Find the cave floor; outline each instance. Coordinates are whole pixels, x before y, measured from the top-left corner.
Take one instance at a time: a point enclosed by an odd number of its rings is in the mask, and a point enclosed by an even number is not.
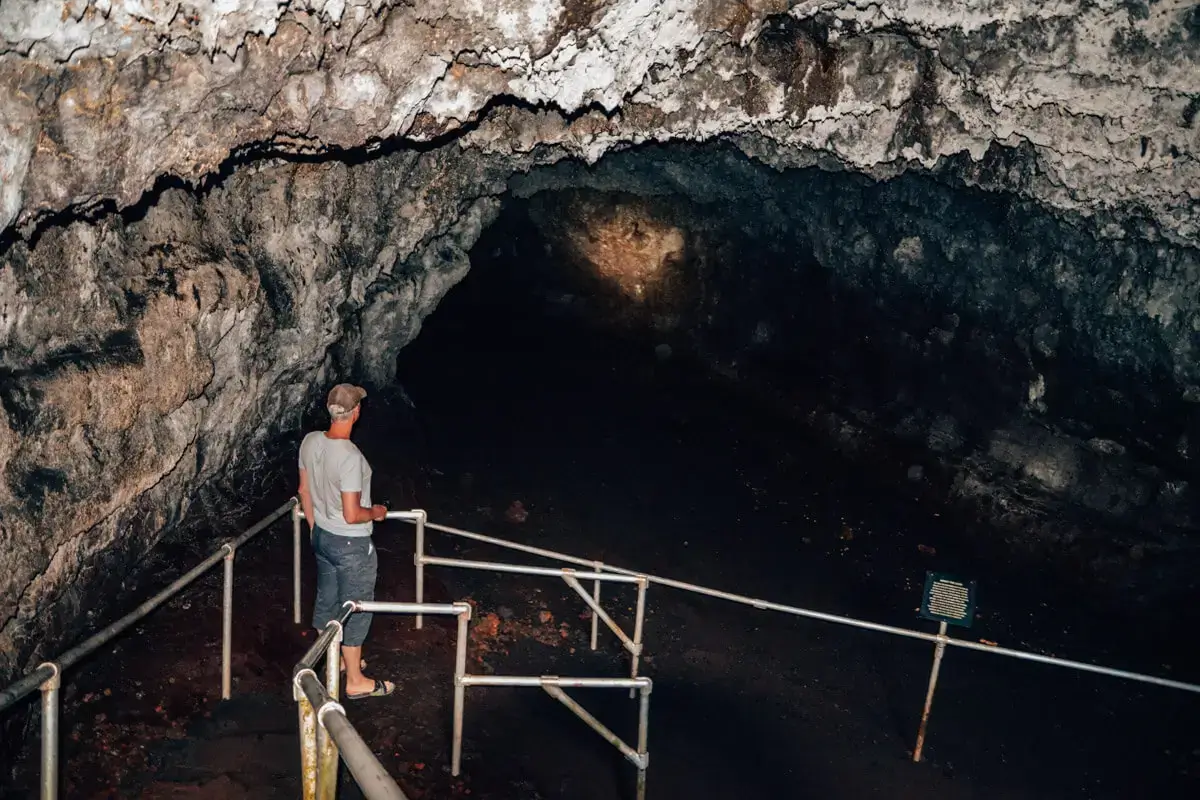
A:
[[[397,507],[424,506],[434,520],[698,583],[881,622],[933,629],[914,614],[926,569],[950,571],[981,581],[980,617],[972,629],[952,634],[1194,680],[1197,665],[1171,647],[1159,619],[1134,626],[1111,608],[1004,564],[982,560],[960,529],[910,483],[854,466],[672,363],[658,364],[650,353],[565,328],[493,327],[472,308],[456,308],[453,294],[401,359],[401,379],[421,411],[416,425],[400,405],[369,400],[359,441],[375,467],[376,499]],[[1193,725],[1200,699],[1125,682],[959,651],[946,654],[923,764],[909,758],[932,657],[929,645],[749,609],[653,586],[648,594],[645,673],[654,678],[647,797],[1029,798],[1192,797],[1200,787],[1200,736]],[[290,622],[290,530],[282,523],[238,554],[233,701],[219,703],[220,570],[148,619],[116,652],[77,671],[66,686],[63,720],[65,797],[262,798],[298,795],[296,722],[287,681],[292,665],[314,633]],[[418,633],[409,619],[376,616],[366,654],[370,674],[398,681],[396,696],[348,705],[349,716],[410,797],[631,799],[635,772],[615,751],[543,692],[526,689],[473,689],[468,692],[463,776],[448,776],[453,629],[435,619]],[[570,589],[557,580],[429,568],[427,598],[475,602],[469,670],[502,674],[621,675],[628,669],[614,638],[602,628],[598,652],[588,650],[589,621]],[[390,522],[375,535],[381,558],[378,599],[412,599],[411,527]],[[636,702],[612,690],[574,693],[579,700],[629,741],[635,732]],[[532,559],[430,533],[433,554],[531,563]],[[610,613],[629,623],[633,594],[608,591]],[[18,770],[15,796],[35,780],[32,750]],[[151,568],[176,572],[188,562],[164,549]],[[313,563],[305,552],[304,615],[312,601]],[[516,499],[529,510],[526,522],[509,522],[504,511]],[[358,796],[347,781],[340,797]]]

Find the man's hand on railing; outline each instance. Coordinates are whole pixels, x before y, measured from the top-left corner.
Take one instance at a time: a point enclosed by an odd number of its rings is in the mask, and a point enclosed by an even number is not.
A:
[[[372,512],[372,520],[377,522],[385,520],[387,513],[387,509],[384,505],[376,504],[372,506],[371,514]]]

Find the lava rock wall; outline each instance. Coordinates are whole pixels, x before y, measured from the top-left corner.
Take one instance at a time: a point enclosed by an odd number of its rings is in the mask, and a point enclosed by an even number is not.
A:
[[[91,629],[121,591],[120,576],[188,511],[200,488],[220,476],[248,473],[274,434],[294,429],[332,383],[351,375],[377,386],[391,381],[397,350],[418,333],[422,319],[468,268],[463,253],[490,218],[491,200],[477,200],[488,176],[462,159],[409,153],[358,163],[276,163],[238,170],[202,196],[183,188],[166,189],[136,211],[50,229],[34,243],[16,243],[0,260],[0,653],[0,680],[33,658],[52,657],[60,644]]]

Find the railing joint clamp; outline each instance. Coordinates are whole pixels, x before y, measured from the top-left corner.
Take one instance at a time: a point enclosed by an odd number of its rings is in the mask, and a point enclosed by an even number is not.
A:
[[[315,672],[312,668],[305,667],[294,671],[292,682],[294,689],[301,694],[303,694],[303,690],[300,684],[300,678],[306,673],[312,675],[315,680],[319,680]],[[297,699],[299,699],[299,695],[297,695]]]
[[[227,555],[224,557],[227,559],[231,559],[234,557],[236,550],[232,542],[227,542],[222,545],[222,549],[227,550]]]
[[[43,682],[40,686],[41,691],[50,691],[59,689],[61,686],[61,666],[56,662],[44,662],[38,666],[38,669],[45,667],[50,667],[52,671],[52,675]]]
[[[345,708],[339,703],[333,700],[329,700],[317,710],[316,715],[318,723],[323,729],[327,729],[323,719],[324,714],[334,710],[345,716]]]

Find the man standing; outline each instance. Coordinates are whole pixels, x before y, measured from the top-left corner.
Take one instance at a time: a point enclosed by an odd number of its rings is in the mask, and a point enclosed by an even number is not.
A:
[[[332,419],[328,431],[313,431],[304,438],[299,453],[299,495],[305,519],[309,521],[318,574],[313,626],[320,632],[343,613],[345,601],[373,600],[378,561],[371,537],[374,522],[385,519],[386,507],[371,504],[371,468],[359,449],[350,440],[351,430],[359,418],[366,390],[350,384],[339,384],[330,391],[326,404]],[[344,695],[349,700],[391,694],[395,687],[390,681],[371,680],[362,674],[362,649],[373,615],[359,612],[350,617],[343,631],[342,657],[346,672]]]

